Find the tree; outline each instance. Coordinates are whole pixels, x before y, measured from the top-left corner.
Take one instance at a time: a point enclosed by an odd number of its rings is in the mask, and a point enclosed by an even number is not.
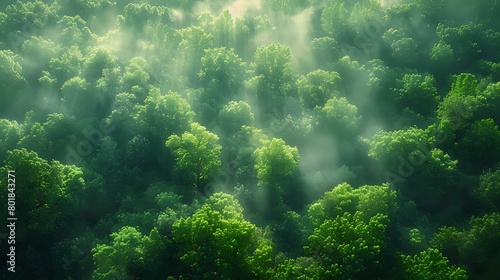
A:
[[[0,93],[0,97],[2,101],[0,105],[0,117],[6,117],[21,118],[29,108],[31,104],[30,100],[34,98],[29,94],[28,85],[23,75],[23,70],[19,62],[20,57],[10,51],[0,50],[0,69],[0,86],[2,90]]]
[[[469,221],[470,228],[459,232],[455,227],[443,227],[436,233],[431,241],[432,245],[441,251],[451,260],[455,263],[466,265],[469,269],[469,273],[471,278],[482,276],[489,278],[493,277],[498,271],[498,266],[495,265],[498,259],[498,251],[500,247],[500,239],[496,233],[500,228],[500,216],[497,212],[477,217],[472,217]],[[440,264],[434,260],[435,264]],[[432,251],[437,249],[428,249]]]
[[[200,80],[200,85],[203,89],[196,101],[196,108],[199,113],[200,119],[203,123],[210,123],[216,116],[223,105],[232,100],[237,96],[241,87],[243,86],[245,65],[239,57],[235,54],[233,49],[219,48],[204,49],[204,54],[201,58],[201,70],[198,75]]]
[[[0,119],[0,161],[3,162],[8,151],[15,149],[16,146],[21,137],[21,130],[20,126],[16,121],[12,121],[5,119]]]
[[[463,232],[458,231],[455,227],[444,226],[440,228],[434,235],[430,241],[431,246],[439,250],[445,257],[449,259],[451,263],[456,264],[461,260],[460,252],[460,248],[465,240],[466,236]]]
[[[145,28],[148,24],[153,25],[158,23],[160,24],[170,26],[173,22],[173,20],[170,9],[164,6],[154,6],[147,3],[130,3],[125,6],[123,10],[123,15],[118,16],[118,25],[124,30],[132,30],[136,36],[141,36],[141,32],[145,32]]]
[[[88,229],[75,238],[67,238],[57,243],[52,249],[51,255],[54,262],[56,262],[59,269],[55,273],[55,279],[61,279],[68,276],[76,279],[76,278],[82,277],[90,278],[94,268],[92,260],[92,254],[91,250],[96,246],[97,240],[95,235]]]
[[[211,34],[213,37],[214,46],[226,48],[235,48],[235,23],[229,10],[225,9],[217,18],[208,13],[201,15],[198,19],[200,22],[200,26],[204,29],[207,34]]]
[[[447,257],[443,257],[441,253],[436,249],[431,248],[412,257],[410,256],[403,257],[403,264],[405,268],[406,278],[411,280],[424,279],[468,279],[466,271],[464,269],[449,265]]]
[[[53,25],[57,19],[58,8],[57,4],[48,5],[42,1],[24,2],[17,1],[15,4],[9,5],[5,8],[5,15],[0,25],[1,38],[7,43],[16,51],[21,45],[24,40],[29,39],[22,33],[29,33],[29,35],[39,35],[43,29]]]
[[[314,109],[316,106],[323,107],[328,100],[338,95],[339,85],[341,78],[337,72],[330,72],[322,70],[316,70],[309,73],[305,76],[301,76],[297,83],[299,96],[303,106],[308,109]]]
[[[474,122],[469,129],[466,130],[464,135],[458,144],[458,148],[459,154],[463,160],[465,165],[475,171],[480,172],[484,169],[490,167],[499,162],[500,158],[500,148],[497,143],[500,143],[500,129],[492,119],[484,119],[479,121]]]
[[[194,85],[198,85],[199,78],[198,75],[202,68],[201,58],[205,55],[205,50],[213,47],[213,36],[204,32],[200,27],[188,27],[190,28],[183,29],[179,31],[181,35],[181,40],[179,44],[180,56],[178,57],[180,60],[180,74],[186,76],[189,82]]]
[[[168,250],[169,242],[166,238],[160,236],[156,228],[152,229],[148,235],[144,236],[135,228],[128,226],[124,226],[117,232],[110,234],[112,240],[110,244],[100,244],[92,249],[93,258],[96,268],[93,274],[94,279],[108,279],[119,278],[132,275],[140,277],[148,277],[162,275],[166,275],[168,266],[165,262],[166,252]]]
[[[309,238],[309,245],[305,247],[306,252],[322,264],[322,279],[334,279],[338,278],[343,279],[373,277],[382,277],[379,261],[386,248],[386,231],[390,220],[384,214],[377,214],[366,221],[362,217],[362,212],[357,212],[354,214],[347,212],[335,218],[327,220],[319,226]]]
[[[97,0],[83,1],[79,0],[75,1],[59,0],[56,2],[61,8],[60,14],[75,16],[76,15],[84,17],[86,19],[91,17],[91,15],[101,12],[105,12],[112,7],[114,7],[115,3],[108,0]]]
[[[334,97],[334,98],[329,99],[321,110],[320,125],[332,131],[337,136],[341,138],[349,138],[357,134],[359,127],[359,122],[360,118],[357,107],[349,103],[345,97],[338,98]]]
[[[478,94],[478,89],[479,83],[477,79],[474,74],[468,73],[461,73],[461,74],[454,76],[453,82],[451,86],[451,91],[450,89],[449,95],[468,96],[474,96]]]
[[[327,69],[331,68],[331,64],[333,63],[345,55],[351,55],[347,52],[357,50],[355,47],[348,46],[349,48],[346,47],[335,39],[330,37],[321,37],[319,38],[315,38],[311,41],[310,46],[312,53],[319,68],[323,69]]]
[[[190,131],[183,133],[180,137],[177,135],[171,135],[166,142],[166,146],[171,150],[175,157],[176,163],[176,168],[183,178],[184,183],[195,188],[195,190],[200,187],[209,180],[212,175],[220,168],[221,164],[220,157],[221,147],[217,142],[220,137],[206,130],[206,128],[196,123],[190,124]]]
[[[19,218],[20,222],[16,224],[19,233],[16,237],[21,243],[29,236],[47,237],[59,230],[63,230],[62,225],[67,222],[66,218],[72,217],[76,212],[80,204],[85,198],[86,185],[82,177],[83,175],[82,170],[75,166],[71,166],[63,165],[54,160],[50,163],[43,159],[38,157],[37,153],[24,149],[8,151],[4,164],[4,167],[0,168],[1,173],[7,174],[7,170],[14,169],[16,178],[18,178],[15,190],[16,200],[16,210],[15,215]],[[4,188],[0,195],[6,202],[7,198],[7,188]],[[2,183],[7,186],[7,175]]]
[[[290,1],[276,0],[264,0],[262,4],[265,8],[267,10],[271,11],[275,13],[289,15],[293,15],[301,11],[307,7],[308,3],[308,1],[304,0],[294,0]]]
[[[418,114],[421,114],[425,116],[431,116],[437,108],[439,100],[439,95],[438,95],[433,76],[426,74],[405,74],[401,80],[398,80],[398,87],[392,90],[397,104],[400,110],[407,108]]]
[[[46,40],[41,37],[33,36],[22,44],[21,51],[23,71],[27,80],[28,80],[31,85],[35,81],[41,76],[42,70],[47,69],[49,62],[55,55],[59,50],[60,46],[56,44],[50,40]],[[32,63],[37,60],[37,63]]]
[[[484,275],[493,277],[499,270],[498,266],[494,265],[498,262],[498,252],[500,249],[500,239],[496,233],[500,230],[500,213],[493,213],[477,217],[472,217],[469,222],[470,230],[466,232],[466,238],[461,244],[460,251],[463,263],[472,268],[473,276],[478,275]]]
[[[324,31],[331,37],[338,41],[345,41],[346,37],[347,39],[351,33],[348,26],[349,22],[349,12],[345,7],[345,3],[341,3],[340,1],[334,1],[331,5],[327,6],[323,11],[321,15],[321,25]]]
[[[70,42],[76,45],[82,49],[88,46],[92,46],[92,43],[96,42],[96,37],[87,26],[87,22],[80,17],[80,15],[70,16],[64,15],[57,23],[61,33],[61,37],[60,39],[64,42]],[[65,47],[65,45],[62,46]]]
[[[78,118],[85,118],[90,117],[95,115],[97,110],[98,105],[102,102],[102,98],[98,94],[97,92],[93,91],[90,84],[85,78],[75,77],[70,79],[63,84],[61,88],[62,96],[62,104],[68,112],[67,114],[74,116]]]
[[[148,65],[147,61],[141,57],[135,57],[130,60],[129,65],[125,67],[125,70],[120,80],[120,85],[123,92],[130,92],[136,95],[138,101],[142,103],[146,97],[150,87],[150,76],[147,71]]]
[[[235,102],[237,101],[231,101],[225,105],[219,113],[218,120],[217,122],[220,129],[227,135],[231,135],[242,129],[243,126],[253,126],[254,122],[254,116],[249,105],[243,101]]]
[[[332,220],[346,212],[352,214],[359,212],[360,218],[366,221],[377,214],[383,214],[391,219],[396,213],[397,208],[396,203],[396,192],[389,189],[389,185],[385,184],[381,186],[364,186],[355,189],[350,185],[346,183],[342,183],[333,188],[331,191],[326,192],[323,196],[308,207],[308,218],[312,223],[314,227],[318,227],[327,220]]]
[[[56,79],[56,88],[60,88],[63,84],[65,82],[71,78],[75,77],[80,75],[80,73],[84,59],[80,51],[77,46],[72,46],[69,48],[61,51],[56,55],[51,58],[49,64],[49,71],[52,77]]]
[[[448,44],[444,43],[443,41],[440,41],[434,45],[431,51],[430,56],[431,62],[433,66],[433,70],[434,75],[438,80],[438,82],[444,82],[442,79],[452,72],[453,66],[455,61],[453,48]]]
[[[284,178],[291,176],[294,171],[295,173],[299,160],[298,148],[289,146],[281,139],[275,138],[263,142],[263,147],[255,150],[256,162],[255,168],[256,168],[260,186],[279,184]]]
[[[449,197],[457,195],[456,199],[460,199],[459,195],[463,190],[457,187],[457,178],[459,174],[457,171],[457,160],[453,160],[450,155],[435,147],[436,143],[436,136],[432,136],[429,131],[415,128],[409,128],[411,129],[377,133],[370,141],[369,156],[377,160],[380,168],[380,173],[384,175],[385,180],[394,186],[398,186],[404,196],[416,202],[420,210],[434,212],[445,208],[444,201],[448,202],[452,201]],[[420,188],[414,188],[417,184]]]
[[[234,49],[219,48],[204,49],[204,54],[201,58],[201,70],[199,74],[201,84],[208,92],[215,101],[217,103],[226,102],[234,96],[242,86],[244,77],[245,63],[234,53]]]
[[[189,103],[178,94],[174,92],[169,92],[166,94],[161,94],[159,89],[152,88],[144,101],[144,105],[136,105],[137,112],[134,118],[139,124],[142,127],[148,128],[145,131],[151,136],[150,140],[156,149],[161,141],[162,145],[171,134],[180,134],[189,129],[189,126],[195,114],[191,110]]]
[[[409,37],[405,37],[390,43],[392,58],[395,64],[401,67],[405,66],[408,67],[416,68],[419,66],[419,62],[423,60],[423,54],[419,46],[417,41],[413,38]]]
[[[83,64],[83,77],[90,82],[93,83],[103,76],[103,71],[106,69],[113,69],[115,66],[117,58],[111,53],[111,51],[103,47],[97,47],[99,48],[92,49],[85,60]]]
[[[257,48],[255,53],[253,66],[255,77],[257,96],[260,108],[266,113],[270,113],[275,108],[278,112],[282,111],[285,97],[294,97],[296,93],[295,76],[295,68],[292,61],[292,56],[289,48],[280,44],[273,44]]]
[[[41,158],[51,158],[60,160],[64,160],[68,152],[66,147],[75,143],[76,139],[75,135],[76,131],[75,120],[73,117],[69,117],[62,114],[48,114],[45,122],[41,123],[36,122],[30,126],[25,123],[25,127],[26,131],[18,143],[18,147],[36,151]]]
[[[251,270],[258,268],[259,259],[263,259],[261,248],[256,237],[256,226],[243,218],[243,209],[232,195],[221,193],[215,193],[208,199],[206,203],[191,216],[186,219],[181,218],[174,224],[173,233],[173,239],[180,253],[179,257],[187,269],[186,277],[193,279],[203,279],[215,277],[219,279],[232,279],[239,278],[248,279],[256,277]]]
[[[479,198],[492,209],[500,210],[500,169],[495,171],[489,171],[480,176],[480,183],[478,189],[475,191]]]

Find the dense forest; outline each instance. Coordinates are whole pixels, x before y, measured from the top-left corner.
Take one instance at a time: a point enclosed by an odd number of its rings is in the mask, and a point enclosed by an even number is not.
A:
[[[115,0],[46,0],[24,1],[3,0],[0,5],[0,218],[1,279],[137,279],[396,279],[401,280],[498,279],[500,265],[500,4],[495,0],[246,0]]]

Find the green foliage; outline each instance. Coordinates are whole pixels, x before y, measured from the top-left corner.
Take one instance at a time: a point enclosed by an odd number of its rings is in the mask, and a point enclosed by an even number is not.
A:
[[[85,199],[85,191],[86,187],[81,169],[75,166],[71,166],[63,165],[54,160],[50,163],[39,157],[35,152],[24,149],[16,150],[8,151],[3,167],[0,170],[2,174],[7,174],[7,170],[15,170],[16,178],[23,178],[17,182],[15,190],[16,198],[16,217],[19,217],[20,222],[18,223],[20,235],[16,236],[21,243],[29,234],[35,234],[38,236],[49,236],[59,229],[62,224],[57,222],[73,216],[79,208],[80,201]],[[7,201],[7,188],[4,188],[1,194],[3,200]],[[3,185],[7,185],[7,175],[2,180]]]
[[[270,45],[257,48],[255,53],[253,66],[256,85],[257,98],[258,98],[260,107],[262,107],[265,113],[269,113],[274,108],[280,111],[284,106],[284,97],[295,96],[296,92],[295,77],[295,68],[292,60],[292,56],[289,48],[281,44],[272,44]]]
[[[406,272],[406,279],[468,279],[466,271],[460,268],[448,265],[448,259],[442,256],[442,254],[436,249],[428,249],[413,257],[407,256],[403,258],[403,262]]]
[[[62,29],[61,34],[61,39],[64,41],[70,41],[75,43],[81,48],[88,46],[95,41],[95,36],[87,26],[87,22],[80,17],[80,15],[76,15],[74,16],[65,16],[60,19],[57,23],[60,29]]]
[[[111,244],[100,244],[92,249],[94,263],[96,267],[93,276],[94,279],[114,279],[117,277],[123,277],[127,275],[137,275],[137,273],[146,275],[158,275],[158,273],[165,273],[161,266],[164,265],[162,252],[168,247],[168,240],[159,235],[157,229],[152,229],[149,235],[144,236],[136,229],[132,227],[126,226],[117,231],[109,235],[112,239]]]
[[[276,13],[281,13],[289,15],[297,14],[296,13],[301,11],[307,7],[308,1],[306,0],[264,0],[262,4],[265,9],[268,10],[272,11]]]
[[[376,159],[389,170],[397,170],[397,157],[400,156],[405,157],[417,152],[421,145],[427,145],[432,143],[430,137],[424,130],[416,128],[411,128],[407,130],[400,130],[389,132],[380,132],[374,135],[370,143],[370,150],[368,155]]]
[[[189,81],[194,84],[199,80],[198,75],[202,69],[202,65],[201,58],[205,55],[205,50],[213,47],[213,36],[204,32],[204,30],[195,26],[180,30],[181,40],[179,44],[180,57],[181,73],[185,74]]]
[[[255,150],[256,162],[255,168],[257,171],[257,178],[258,176],[260,186],[277,184],[286,177],[291,175],[296,170],[299,160],[299,154],[297,148],[288,146],[282,139],[276,138],[269,140],[263,141],[263,147]]]
[[[369,156],[377,160],[384,175],[385,180],[394,185],[398,185],[404,195],[409,198],[415,201],[421,210],[434,211],[443,207],[442,203],[454,188],[457,174],[457,160],[453,160],[450,155],[437,148],[433,148],[436,144],[436,137],[431,135],[428,131],[415,128],[409,128],[411,129],[388,132],[377,133],[372,139],[370,143]],[[411,188],[416,184],[420,183],[427,182],[418,188]]]
[[[0,50],[0,68],[0,85],[2,89],[0,93],[0,97],[3,101],[0,105],[0,116],[5,117],[9,115],[19,116],[20,115],[9,107],[16,106],[19,110],[23,110],[22,102],[23,98],[30,98],[26,91],[28,85],[23,75],[23,70],[19,62],[19,56],[8,50]],[[29,101],[27,106],[31,105]]]
[[[95,111],[97,106],[101,100],[99,95],[92,91],[91,86],[85,79],[79,77],[75,77],[70,79],[63,84],[61,88],[63,98],[61,103],[66,107],[68,111],[73,112],[74,117],[80,118],[91,117],[91,112]]]
[[[83,78],[87,79],[90,82],[94,82],[103,76],[103,71],[106,69],[111,69],[115,66],[116,58],[108,49],[100,47],[92,50],[85,61],[83,65]]]
[[[430,243],[444,253],[451,260],[468,266],[471,270],[471,278],[483,274],[488,277],[493,275],[499,271],[495,264],[498,259],[497,253],[500,247],[500,239],[496,233],[500,227],[500,216],[497,212],[479,217],[472,217],[469,222],[470,228],[462,231],[458,231],[453,227],[443,227],[435,235]]]
[[[500,1],[278,0],[247,1],[155,0],[148,1],[74,0],[3,1],[0,5],[0,157],[0,200],[11,203],[15,192],[16,242],[6,238],[1,245],[15,246],[17,279],[467,279],[497,279],[499,274],[500,190],[500,52]],[[0,279],[10,279],[9,263],[4,261]],[[16,190],[6,187],[14,181],[8,170],[15,170]],[[6,219],[10,213],[1,211],[0,218]]]
[[[431,75],[411,74],[405,74],[402,79],[398,81],[398,88],[394,89],[394,96],[398,105],[401,109],[408,108],[417,113],[427,116],[431,115],[436,110],[439,100],[439,96],[436,88],[434,85],[434,79]]]
[[[390,190],[387,184],[380,186],[363,186],[354,190],[348,183],[342,183],[323,195],[323,197],[310,205],[308,209],[308,217],[315,227],[319,226],[327,220],[330,220],[347,213],[353,214],[359,212],[360,217],[367,221],[372,217],[378,214],[382,214],[391,218],[395,213],[396,209],[396,191]]]
[[[188,102],[183,99],[180,95],[174,92],[169,92],[166,94],[161,94],[158,89],[151,89],[143,105],[136,106],[138,111],[135,120],[138,121],[141,127],[147,127],[149,131],[154,138],[153,140],[165,141],[171,134],[180,134],[188,129],[194,115]]]
[[[475,165],[480,169],[489,167],[498,162],[500,158],[500,147],[496,145],[497,141],[500,141],[500,129],[492,119],[484,119],[473,123],[469,129],[465,133],[462,140],[458,144],[458,148],[461,152],[462,158],[466,161],[468,165]]]
[[[480,182],[479,187],[476,191],[480,199],[485,202],[490,207],[498,210],[500,207],[500,169],[495,171],[489,171],[484,174],[480,177]]]
[[[162,6],[153,6],[147,3],[143,3],[139,4],[135,3],[131,3],[126,5],[123,11],[123,16],[118,16],[118,23],[121,28],[125,29],[129,28],[136,32],[140,32],[143,31],[147,24],[151,24],[158,23],[165,25],[171,25],[173,20],[171,14],[170,9],[166,7]]]
[[[220,279],[233,279],[237,277],[247,278],[252,276],[252,267],[250,261],[256,266],[256,259],[252,258],[252,250],[255,250],[255,257],[264,253],[265,248],[258,246],[254,234],[256,227],[251,223],[244,220],[242,213],[243,209],[231,195],[220,193],[216,193],[208,199],[206,204],[199,209],[189,218],[178,220],[174,225],[173,231],[175,244],[180,247],[180,258],[183,264],[189,268],[191,279],[203,279],[216,277]]]
[[[249,105],[243,101],[236,102],[232,101],[225,105],[222,109],[219,114],[218,119],[219,127],[226,135],[230,135],[237,132],[245,126],[252,126],[254,123],[254,116]]]
[[[17,143],[19,147],[31,150],[36,151],[41,158],[54,158],[63,160],[67,153],[66,146],[75,142],[74,136],[75,130],[75,119],[61,114],[48,114],[45,122],[41,124],[37,122],[30,126],[24,125],[25,132],[23,137]]]
[[[332,1],[332,4],[325,8],[322,13],[321,18],[321,25],[324,31],[328,33],[331,37],[344,39],[347,36],[346,32],[349,32],[348,27],[348,22],[349,14],[344,4],[339,1]]]
[[[338,94],[339,84],[341,79],[338,73],[334,72],[330,72],[322,70],[316,70],[309,73],[305,76],[301,76],[297,82],[298,88],[298,92],[303,106],[308,109],[313,109],[317,106],[321,107],[324,106],[327,101],[333,97]]]
[[[82,54],[76,45],[71,47],[63,51],[59,52],[59,54],[51,58],[49,64],[49,70],[51,77],[55,78],[57,82],[57,88],[60,88],[64,82],[74,77],[79,76],[82,66],[84,60]]]
[[[10,121],[6,119],[0,119],[0,160],[3,162],[7,153],[7,151],[12,150],[16,147],[16,145],[20,139],[21,135],[21,129],[19,125],[16,121]]]
[[[175,156],[176,162],[176,167],[179,173],[183,175],[183,180],[186,184],[197,188],[208,181],[211,175],[220,169],[221,163],[219,158],[221,150],[221,146],[217,142],[220,137],[206,130],[206,128],[196,123],[190,124],[190,131],[183,133],[180,137],[176,135],[171,135],[166,142],[166,146],[170,149]]]
[[[150,87],[149,83],[150,81],[150,76],[146,70],[148,67],[148,63],[144,58],[140,57],[135,57],[130,60],[130,64],[125,67],[125,71],[120,81],[121,87],[124,92],[130,92],[134,93],[139,101],[143,101],[146,97]]]
[[[195,108],[199,112],[200,118],[209,122],[213,120],[223,105],[229,101],[234,100],[243,84],[244,78],[245,63],[235,54],[233,49],[219,48],[210,48],[204,50],[204,54],[201,58],[201,70],[199,74],[200,84],[204,89],[197,99],[197,105]]]
[[[350,104],[348,100],[344,97],[338,98],[334,97],[334,98],[328,100],[324,106],[321,110],[321,120],[325,128],[331,129],[334,133],[342,137],[348,137],[356,134],[358,130],[360,117],[358,114],[358,108],[354,105]]]
[[[357,212],[353,215],[347,212],[333,219],[329,219],[320,225],[309,238],[309,245],[305,247],[306,252],[312,255],[315,259],[319,261],[324,269],[322,278],[341,278],[346,279],[365,275],[369,275],[369,271],[375,267],[385,246],[385,232],[389,223],[389,219],[384,214],[377,214],[366,221],[362,218],[362,212]]]
[[[244,75],[244,71],[245,63],[234,53],[234,49],[218,48],[213,49],[204,49],[204,55],[201,59],[202,68],[199,74],[202,86],[210,92],[218,91],[222,89],[222,92],[218,94],[229,94],[229,97],[219,96],[211,96],[217,102],[225,101],[233,95],[240,89]]]

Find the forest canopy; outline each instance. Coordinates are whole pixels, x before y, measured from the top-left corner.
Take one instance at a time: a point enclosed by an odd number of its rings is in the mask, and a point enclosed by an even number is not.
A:
[[[172,279],[495,279],[500,273],[500,19],[500,4],[495,0],[474,1],[460,0],[247,0],[132,0],[42,0],[26,1],[6,0],[0,6],[0,220],[7,221],[0,235],[1,279]]]

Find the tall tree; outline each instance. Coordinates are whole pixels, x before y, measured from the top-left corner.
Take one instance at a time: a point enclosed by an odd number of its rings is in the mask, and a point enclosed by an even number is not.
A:
[[[254,70],[258,102],[261,109],[264,113],[270,113],[274,109],[281,113],[283,109],[285,97],[291,97],[296,95],[295,74],[295,67],[292,60],[292,56],[289,48],[281,44],[272,44],[268,46],[259,47],[256,51],[254,58]]]
[[[206,128],[196,123],[190,124],[190,131],[184,133],[180,136],[176,135],[171,135],[166,142],[166,146],[170,149],[175,156],[176,164],[176,168],[181,175],[184,183],[196,190],[209,180],[212,175],[220,168],[221,162],[219,157],[221,152],[221,147],[217,142],[220,137],[206,130]]]

